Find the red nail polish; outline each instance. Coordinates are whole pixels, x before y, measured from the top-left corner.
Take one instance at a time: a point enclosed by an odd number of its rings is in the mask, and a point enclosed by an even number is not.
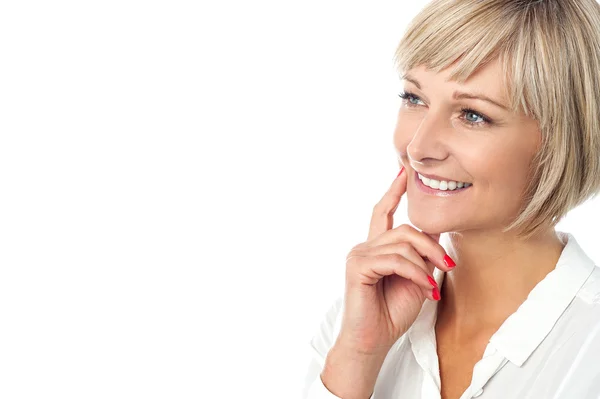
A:
[[[450,268],[454,268],[456,265],[454,261],[446,254],[444,257],[444,261],[446,265]]]
[[[429,281],[432,286],[437,288],[438,286],[436,282],[432,277],[428,275],[428,277],[427,275]]]
[[[401,167],[400,171],[397,176],[397,177],[400,176],[400,173],[401,175],[404,170],[404,167]]]
[[[440,300],[441,298],[439,291],[437,288],[433,288],[433,296],[435,300]]]

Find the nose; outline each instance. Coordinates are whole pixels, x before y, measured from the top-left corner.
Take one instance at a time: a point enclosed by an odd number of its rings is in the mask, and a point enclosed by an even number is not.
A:
[[[429,110],[427,114],[423,119],[414,133],[411,140],[406,149],[407,154],[410,160],[418,164],[424,164],[429,161],[438,160],[444,160],[448,155],[448,148],[445,143],[447,139],[451,129],[449,120],[445,119],[441,112],[436,112]]]

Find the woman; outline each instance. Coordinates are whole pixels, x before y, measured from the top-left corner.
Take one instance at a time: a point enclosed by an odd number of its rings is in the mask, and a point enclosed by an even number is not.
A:
[[[485,398],[600,398],[600,271],[571,234],[553,229],[566,213],[600,192],[600,7],[595,0],[434,0],[411,22],[396,51],[396,61],[405,85],[393,140],[402,170],[374,209],[367,240],[353,247],[347,257],[345,294],[332,305],[311,342],[315,355],[306,375],[304,398],[446,399]],[[404,194],[411,224],[393,228],[393,215]]]

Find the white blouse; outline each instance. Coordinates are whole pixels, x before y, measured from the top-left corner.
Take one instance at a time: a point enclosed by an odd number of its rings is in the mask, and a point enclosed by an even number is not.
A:
[[[531,290],[527,298],[515,312],[511,314],[491,337],[482,357],[474,366],[471,383],[459,399],[477,398],[482,399],[600,399],[600,270],[581,248],[571,233],[556,231],[565,246],[555,268]],[[390,349],[379,373],[371,399],[440,399],[440,378],[435,331],[438,302],[426,299],[413,325]],[[324,386],[320,377],[326,356],[339,333],[343,311],[343,297],[339,297],[329,309],[309,343],[312,359],[307,371],[302,397],[306,399],[339,399]],[[433,276],[441,288],[446,273],[436,268]]]

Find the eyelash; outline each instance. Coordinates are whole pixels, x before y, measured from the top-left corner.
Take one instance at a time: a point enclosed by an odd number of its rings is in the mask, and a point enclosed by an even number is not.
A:
[[[472,127],[480,127],[484,125],[490,125],[493,123],[491,119],[484,115],[470,108],[463,107],[461,110],[464,113],[471,113],[477,115],[483,119],[483,122],[473,122],[463,119],[463,122]],[[410,97],[415,98],[421,100],[420,98],[413,93],[408,91],[404,91],[399,94],[399,97],[403,99],[407,104],[410,107],[416,106],[416,104],[413,104],[407,101]]]

